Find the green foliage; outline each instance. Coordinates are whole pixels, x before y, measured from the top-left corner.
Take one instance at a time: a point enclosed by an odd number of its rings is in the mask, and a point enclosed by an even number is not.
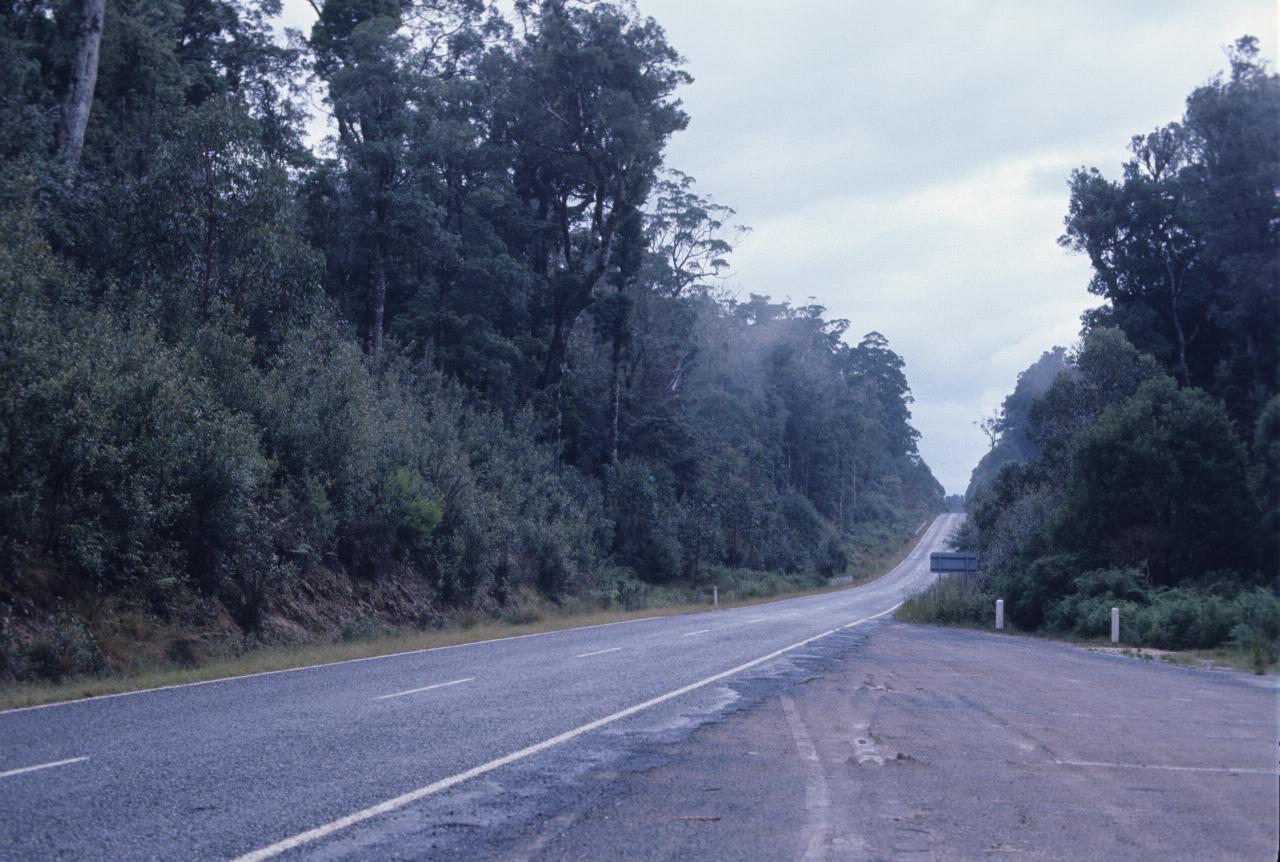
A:
[[[14,674],[79,674],[99,667],[56,597],[78,608],[109,602],[163,625],[239,626],[229,640],[317,622],[308,605],[353,598],[322,615],[347,638],[376,633],[379,613],[355,595],[413,594],[413,617],[518,615],[541,600],[631,606],[700,598],[709,584],[750,597],[816,585],[896,543],[942,505],[941,489],[918,454],[903,361],[877,332],[846,344],[847,325],[814,306],[720,300],[710,288],[732,253],[731,209],[700,195],[692,178],[663,168],[665,142],[688,122],[676,92],[689,78],[659,25],[623,2],[518,4],[520,31],[479,0],[326,0],[306,43],[278,44],[270,27],[279,3],[109,1],[82,160],[73,172],[54,153],[75,34],[63,0],[34,0],[0,10],[0,461],[0,606],[23,609],[30,630],[62,631]],[[302,144],[305,68],[319,77],[335,121],[335,139],[315,153]]]
[[[1132,139],[1133,158],[1125,165],[1122,182],[1109,182],[1095,169],[1074,173],[1064,246],[1088,255],[1095,274],[1089,290],[1107,300],[1107,305],[1086,315],[1086,326],[1119,326],[1138,349],[1151,355],[1183,385],[1202,387],[1223,400],[1239,432],[1248,431],[1277,387],[1274,369],[1280,365],[1280,305],[1275,288],[1280,274],[1280,142],[1280,80],[1259,57],[1256,38],[1238,39],[1231,54],[1231,73],[1196,89],[1188,98],[1183,120]]]
[[[1280,137],[1280,79],[1259,59],[1255,38],[1237,40],[1228,77],[1219,77],[1190,94],[1182,121],[1134,138],[1122,181],[1108,182],[1096,169],[1074,173],[1063,246],[1087,254],[1095,272],[1089,289],[1107,302],[1084,317],[1086,337],[1069,374],[1060,375],[1029,410],[1030,436],[1040,452],[1021,471],[1004,470],[970,502],[980,550],[988,562],[990,588],[1005,595],[1022,622],[1091,637],[1103,634],[1111,604],[1121,607],[1126,641],[1173,648],[1210,647],[1231,641],[1248,647],[1263,664],[1277,635],[1267,622],[1277,606],[1274,589],[1280,534],[1276,525],[1280,424],[1275,368],[1280,364],[1280,306],[1276,299],[1280,238],[1277,196]],[[1229,570],[1225,591],[1212,584],[1215,570]],[[1273,589],[1243,589],[1270,581]]]
[[[1145,383],[1133,397],[1083,432],[1076,443],[1072,498],[1065,510],[1063,532],[1077,534],[1069,542],[1120,564],[1146,563],[1155,583],[1173,585],[1212,569],[1251,563],[1249,527],[1251,518],[1246,481],[1247,458],[1220,403],[1195,390],[1179,389],[1166,377]]]
[[[1270,399],[1260,415],[1254,432],[1252,449],[1253,463],[1250,472],[1251,489],[1262,510],[1260,529],[1263,571],[1273,573],[1280,579],[1280,394]]]
[[[634,569],[645,579],[658,582],[671,580],[681,573],[681,548],[679,540],[680,507],[671,505],[672,490],[662,479],[640,461],[629,459],[611,468],[608,477],[608,513],[615,526],[614,549],[618,560]]]
[[[105,666],[104,658],[96,640],[84,623],[64,611],[57,616],[52,626],[41,636],[32,641],[16,658],[16,676],[45,680],[56,682],[65,678],[101,672]]]
[[[383,486],[383,501],[389,524],[396,531],[398,542],[404,553],[411,555],[426,550],[433,535],[443,518],[442,502],[429,496],[424,480],[415,472],[405,467],[399,467],[387,478]]]

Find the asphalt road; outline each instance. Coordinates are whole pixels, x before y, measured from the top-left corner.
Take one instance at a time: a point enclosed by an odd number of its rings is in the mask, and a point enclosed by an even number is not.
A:
[[[942,546],[960,516],[941,516],[930,525],[916,550],[891,573],[863,587],[764,605],[501,640],[0,714],[0,859],[480,858],[573,804],[598,776],[638,768],[637,751],[687,738],[696,727],[745,709],[814,675],[849,651],[856,635],[929,580],[928,553]],[[637,848],[610,844],[600,854],[622,858]]]

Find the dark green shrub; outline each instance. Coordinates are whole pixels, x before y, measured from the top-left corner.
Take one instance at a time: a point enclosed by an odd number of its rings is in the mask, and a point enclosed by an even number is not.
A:
[[[639,460],[630,459],[613,466],[608,473],[606,484],[608,512],[615,529],[613,549],[618,560],[634,569],[645,580],[661,583],[675,578],[681,571],[681,547],[679,538],[680,508],[673,503],[674,494],[668,482]]]
[[[383,482],[383,504],[389,526],[395,530],[400,553],[411,556],[422,552],[427,548],[443,517],[442,502],[431,495],[422,477],[408,467],[399,467]]]
[[[84,623],[66,612],[58,615],[51,628],[27,645],[18,663],[18,673],[20,677],[40,679],[56,682],[68,677],[98,673],[105,669],[105,659],[96,640]]]
[[[1084,567],[1081,556],[1073,554],[1060,554],[1037,559],[1027,569],[1017,568],[993,579],[991,590],[995,596],[1006,600],[1006,613],[1013,624],[1028,631],[1039,628],[1054,605],[1070,588]]]

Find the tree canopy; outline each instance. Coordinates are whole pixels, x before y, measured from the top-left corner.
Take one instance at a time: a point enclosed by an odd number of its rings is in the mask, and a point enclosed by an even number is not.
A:
[[[723,295],[719,285],[740,234],[730,210],[664,161],[667,142],[689,122],[677,91],[690,78],[659,24],[622,2],[517,1],[508,19],[477,0],[317,0],[311,30],[278,41],[270,26],[278,1],[34,0],[0,5],[0,298],[9,312],[0,326],[0,606],[0,674],[34,673],[29,642],[65,608],[96,632],[133,612],[192,630],[229,618],[245,636],[271,638],[273,630],[333,628],[361,612],[423,626],[456,611],[501,612],[524,596],[626,603],[658,584],[702,584],[742,571],[817,579],[843,571],[851,558],[888,548],[942,506],[942,490],[918,455],[903,361],[875,331],[855,343],[821,307]],[[332,138],[313,147],[302,132],[313,98],[332,119]],[[322,613],[321,595],[351,596]]]
[[[1275,657],[1280,630],[1276,447],[1280,359],[1280,80],[1258,57],[1256,40],[1245,36],[1229,50],[1230,70],[1190,94],[1183,120],[1135,137],[1120,181],[1107,180],[1096,168],[1074,172],[1062,246],[1087,255],[1095,272],[1088,289],[1106,302],[1085,314],[1081,344],[1069,354],[1056,347],[1023,373],[1001,412],[985,423],[994,447],[973,472],[968,502],[971,519],[962,539],[984,558],[987,594],[1007,598],[1013,623],[1031,628],[1047,626],[1087,636],[1103,634],[1112,605],[1131,621],[1126,640],[1168,647],[1246,645],[1262,667]]]

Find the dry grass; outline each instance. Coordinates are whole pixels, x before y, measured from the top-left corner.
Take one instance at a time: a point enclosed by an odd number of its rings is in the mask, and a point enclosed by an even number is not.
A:
[[[1165,650],[1142,647],[1091,646],[1096,651],[1122,655],[1143,660],[1160,661],[1181,666],[1217,670],[1229,670],[1253,673],[1257,675],[1280,675],[1280,661],[1272,661],[1259,668],[1251,654],[1244,649],[1224,648],[1205,650]]]

